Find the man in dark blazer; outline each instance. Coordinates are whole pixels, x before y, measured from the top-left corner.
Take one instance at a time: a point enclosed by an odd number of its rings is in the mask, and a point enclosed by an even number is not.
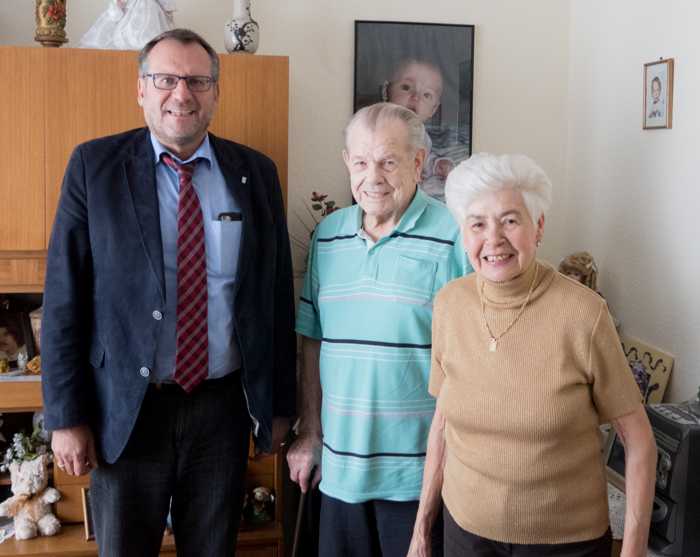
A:
[[[207,133],[218,99],[218,57],[206,41],[188,30],[168,31],[147,44],[139,55],[138,98],[148,127],[78,145],[68,163],[48,253],[42,334],[43,388],[46,427],[51,430],[55,463],[69,474],[91,473],[91,496],[96,535],[101,555],[128,556],[157,555],[170,505],[178,555],[233,556],[242,502],[250,431],[263,452],[277,450],[295,412],[295,349],[291,260],[282,197],[274,163],[258,152]],[[203,328],[193,334],[183,306],[184,273],[201,268]],[[207,254],[183,261],[185,225],[191,214],[199,224]],[[199,367],[182,362],[183,343],[195,337],[204,342]],[[182,194],[187,189],[196,191],[197,211],[183,214]],[[191,377],[183,383],[182,370]]]

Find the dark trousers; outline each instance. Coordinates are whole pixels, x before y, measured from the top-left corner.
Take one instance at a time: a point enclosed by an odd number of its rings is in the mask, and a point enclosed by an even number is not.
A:
[[[594,540],[570,543],[554,544],[515,544],[503,543],[487,539],[471,533],[463,529],[454,521],[446,507],[444,507],[444,527],[445,557],[461,557],[465,556],[474,557],[610,557],[612,546],[612,536],[609,529],[603,536]]]
[[[326,557],[404,557],[408,551],[418,507],[418,501],[398,502],[382,500],[374,500],[363,503],[350,504],[322,494],[320,520],[319,556]],[[432,557],[442,557],[442,521],[441,516],[433,527],[432,550]]]
[[[113,465],[103,464],[92,472],[90,492],[96,536],[101,557],[154,557],[158,555],[172,497],[171,513],[178,557],[229,557],[234,554],[243,498],[250,429],[250,419],[247,412],[239,374],[235,373],[220,379],[206,381],[188,396],[173,384],[161,389],[150,386],[125,451]]]

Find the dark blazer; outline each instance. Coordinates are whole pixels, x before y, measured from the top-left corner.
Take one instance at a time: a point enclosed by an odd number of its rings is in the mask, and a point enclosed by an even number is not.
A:
[[[153,149],[146,128],[94,140],[78,146],[69,159],[48,251],[42,330],[43,391],[46,427],[51,430],[84,424],[92,426],[103,459],[111,464],[119,457],[129,438],[149,382],[149,371],[154,366],[160,322],[152,313],[163,308],[165,300],[163,260]],[[292,416],[295,411],[295,347],[292,273],[288,234],[279,181],[274,162],[257,151],[210,135],[210,141],[228,186],[241,208],[243,226],[235,299],[235,331],[242,358],[242,377],[251,416],[259,423],[256,442],[264,451],[270,447],[272,416]]]

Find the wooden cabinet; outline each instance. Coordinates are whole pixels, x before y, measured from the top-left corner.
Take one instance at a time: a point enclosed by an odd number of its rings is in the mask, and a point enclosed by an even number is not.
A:
[[[64,171],[71,152],[78,143],[94,138],[143,126],[142,112],[136,101],[138,69],[135,52],[21,47],[0,47],[0,73],[12,84],[0,89],[0,117],[4,133],[0,134],[0,146],[7,162],[0,176],[0,292],[38,292],[42,290],[45,268],[44,263]],[[250,146],[270,156],[276,163],[286,200],[288,149],[288,57],[269,56],[221,55],[220,93],[219,106],[211,126],[212,133]]]
[[[0,121],[2,125],[0,136],[0,150],[4,158],[3,170],[0,174],[0,251],[44,250],[45,246],[45,199],[43,158],[45,138],[44,70],[46,58],[40,49],[18,48],[2,48],[0,55],[0,74],[8,81],[0,94]],[[0,280],[5,280],[6,273],[0,267]]]
[[[0,177],[0,293],[39,292],[43,290],[46,254],[63,175],[70,153],[77,144],[90,139],[143,126],[143,116],[136,99],[138,69],[136,52],[26,47],[0,47],[0,73],[10,85],[0,88],[0,120],[3,124],[0,146],[6,162]],[[284,57],[238,55],[221,55],[219,106],[211,126],[212,133],[250,146],[268,155],[276,162],[286,202],[288,135],[288,59]],[[283,553],[282,537],[281,468],[277,456],[251,462],[247,482],[249,488],[261,485],[273,487],[277,497],[275,522],[267,527],[240,531],[237,554],[246,557],[281,557]],[[21,542],[11,541],[0,544],[0,555],[63,556],[96,556],[96,544],[84,540],[82,524],[68,524],[58,536]],[[34,411],[42,407],[40,382],[0,382],[0,412]],[[74,506],[61,512],[68,518],[76,519],[75,503],[84,480],[71,485],[67,497]],[[162,554],[175,554],[173,539],[165,537]]]

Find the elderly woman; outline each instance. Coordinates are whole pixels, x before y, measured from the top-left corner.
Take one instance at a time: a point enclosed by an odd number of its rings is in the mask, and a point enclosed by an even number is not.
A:
[[[429,534],[442,497],[444,502],[445,556],[610,556],[611,545],[606,492],[606,476],[601,457],[600,423],[611,421],[625,445],[627,509],[622,556],[645,556],[654,486],[656,450],[652,432],[605,303],[597,293],[568,278],[536,258],[551,197],[551,183],[543,171],[526,156],[497,156],[480,154],[462,163],[447,177],[446,204],[461,226],[464,246],[476,273],[450,282],[435,298],[430,393],[439,400],[430,431],[422,492],[409,555],[429,555]]]

